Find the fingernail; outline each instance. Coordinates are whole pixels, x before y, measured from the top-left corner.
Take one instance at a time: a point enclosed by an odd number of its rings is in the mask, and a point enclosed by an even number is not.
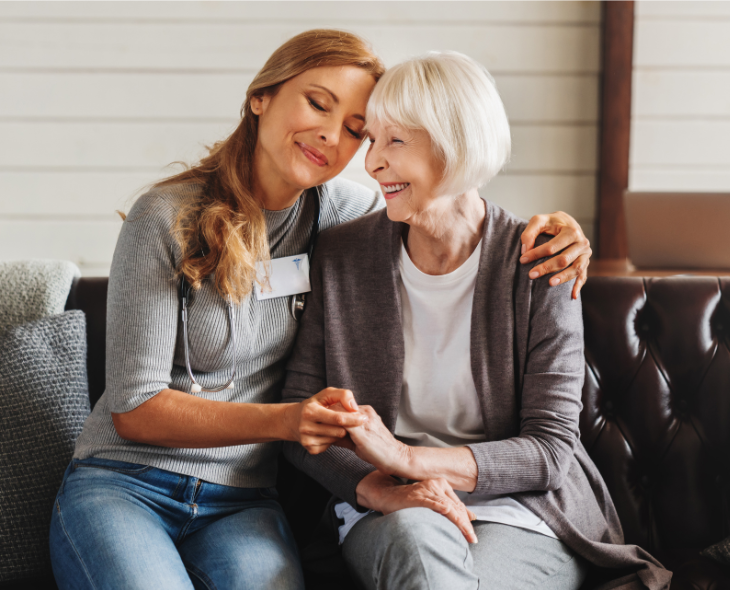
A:
[[[560,278],[556,277],[555,277],[550,280],[550,284],[553,286],[555,286],[559,284],[560,282]]]
[[[522,263],[526,263],[528,260],[529,259],[525,256],[523,256],[520,258],[520,262]]]
[[[354,411],[358,410],[358,406],[355,400],[353,398],[350,402],[351,409],[356,410]]]
[[[522,244],[521,249],[521,254],[524,254],[526,251],[526,245],[524,244]]]
[[[533,279],[537,278],[539,275],[538,271],[534,271],[534,270],[530,272],[529,275],[530,278]]]

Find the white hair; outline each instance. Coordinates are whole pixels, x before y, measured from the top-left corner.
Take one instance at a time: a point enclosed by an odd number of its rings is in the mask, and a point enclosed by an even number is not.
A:
[[[486,184],[500,171],[509,160],[511,147],[510,129],[505,110],[492,78],[484,66],[465,55],[455,52],[431,52],[426,55],[408,60],[389,69],[378,82],[370,98],[367,108],[367,120],[397,125],[410,129],[425,130],[430,136],[436,156],[444,163],[443,179],[440,189],[444,194],[457,195]]]

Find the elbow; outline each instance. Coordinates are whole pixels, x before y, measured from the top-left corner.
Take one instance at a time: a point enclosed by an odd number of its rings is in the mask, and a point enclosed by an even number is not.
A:
[[[133,416],[129,415],[133,412],[129,412],[125,413],[112,413],[112,420],[117,434],[123,439],[132,442],[145,442],[139,439],[138,430],[136,427],[136,421]]]
[[[556,445],[546,449],[545,452],[548,458],[546,473],[547,476],[544,488],[545,491],[557,491],[564,485],[568,477],[569,472],[574,459],[574,445],[562,442]]]

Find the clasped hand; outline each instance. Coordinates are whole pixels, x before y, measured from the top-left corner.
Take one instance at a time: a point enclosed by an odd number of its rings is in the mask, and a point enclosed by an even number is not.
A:
[[[300,443],[312,454],[318,454],[333,445],[349,448],[365,461],[378,469],[361,480],[356,490],[358,501],[361,505],[384,514],[389,514],[401,509],[419,507],[428,508],[443,515],[454,523],[470,543],[476,543],[477,539],[471,521],[476,518],[460,500],[447,480],[440,477],[427,477],[409,484],[402,485],[393,476],[413,479],[415,455],[413,448],[397,440],[384,424],[373,408],[369,406],[357,406],[351,391],[329,388],[310,398],[311,402],[307,407],[302,409],[302,420],[300,424]],[[329,424],[321,424],[324,419]]]

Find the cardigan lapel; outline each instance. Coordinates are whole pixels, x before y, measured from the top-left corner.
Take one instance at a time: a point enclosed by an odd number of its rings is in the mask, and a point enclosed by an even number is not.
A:
[[[508,231],[511,225],[500,219],[505,213],[487,201],[487,207],[479,266],[473,302],[470,347],[472,375],[481,406],[486,440],[491,441],[504,439],[515,435],[519,425],[518,407],[515,392],[514,336],[514,288],[515,276],[519,268],[519,245],[514,243],[514,231]]]

